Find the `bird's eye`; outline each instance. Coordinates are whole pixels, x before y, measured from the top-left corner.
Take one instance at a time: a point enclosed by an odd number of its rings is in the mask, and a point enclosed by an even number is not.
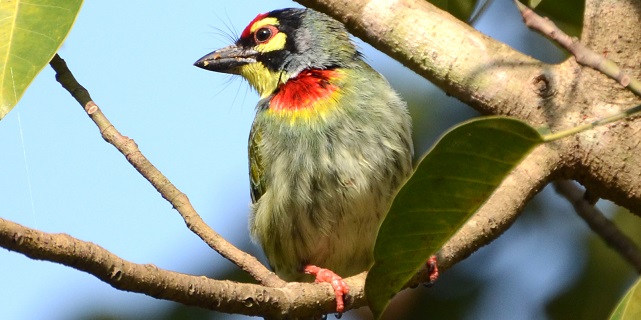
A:
[[[261,44],[266,42],[270,40],[278,31],[279,30],[275,27],[270,25],[270,26],[263,27],[254,32],[254,38],[256,42],[256,43]]]

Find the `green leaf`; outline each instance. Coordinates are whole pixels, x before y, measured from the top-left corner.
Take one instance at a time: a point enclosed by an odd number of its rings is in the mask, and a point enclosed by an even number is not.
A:
[[[424,265],[428,258],[442,246],[487,199],[509,173],[532,149],[543,141],[537,130],[518,120],[504,117],[486,117],[467,122],[456,127],[445,134],[422,160],[413,175],[399,191],[379,231],[374,250],[375,262],[367,277],[365,290],[369,305],[376,316],[380,318],[389,301]]]
[[[567,0],[563,1],[537,0],[529,0],[525,3],[531,8],[536,9],[537,13],[554,21],[557,26],[570,36],[579,37],[581,33],[585,6],[585,0]]]
[[[83,0],[32,0],[28,1],[18,0],[0,1],[0,120],[14,107],[36,75],[44,68],[54,55],[64,40],[73,24],[81,6]]]
[[[477,0],[428,0],[429,2],[443,10],[448,12],[454,16],[458,19],[464,21],[468,21],[474,9]]]
[[[616,307],[613,311],[609,319],[612,320],[626,320],[641,319],[641,278],[635,282],[635,283],[627,292],[620,301]]]

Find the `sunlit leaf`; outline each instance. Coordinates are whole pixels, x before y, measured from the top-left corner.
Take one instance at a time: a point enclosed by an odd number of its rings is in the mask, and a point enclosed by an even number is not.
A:
[[[14,107],[36,75],[44,68],[59,48],[74,22],[83,0],[31,0],[27,1],[19,0],[0,1],[0,73],[0,120]]]
[[[641,319],[641,278],[635,282],[635,283],[626,293],[620,301],[612,313],[609,319],[612,320],[630,320]]]
[[[503,180],[531,149],[543,141],[536,129],[518,120],[502,117],[488,117],[470,121],[456,127],[444,135],[419,164],[414,174],[399,191],[384,222],[380,228],[375,247],[375,263],[367,277],[365,289],[368,302],[374,314],[380,317],[390,300],[425,263],[429,257],[439,249],[488,198]]]

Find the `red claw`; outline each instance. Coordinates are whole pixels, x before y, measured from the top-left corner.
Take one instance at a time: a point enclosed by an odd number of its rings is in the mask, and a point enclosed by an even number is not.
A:
[[[429,282],[426,284],[429,286],[433,285],[436,281],[439,276],[439,272],[437,264],[437,260],[436,256],[432,256],[427,260],[426,264],[428,269],[429,275]]]
[[[348,294],[349,290],[348,286],[341,277],[332,271],[328,269],[322,268],[312,265],[308,265],[303,269],[306,274],[314,275],[316,279],[315,282],[318,283],[322,283],[323,282],[331,284],[335,294],[336,298],[336,311],[339,313],[343,313],[345,308],[344,296]]]

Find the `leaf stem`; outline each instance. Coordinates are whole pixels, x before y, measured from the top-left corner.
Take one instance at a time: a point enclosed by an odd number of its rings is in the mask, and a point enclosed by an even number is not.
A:
[[[628,117],[632,115],[641,111],[641,105],[637,105],[622,112],[597,120],[593,122],[581,125],[565,130],[551,134],[543,135],[542,136],[544,142],[548,142],[560,139],[580,132],[595,128],[595,127],[611,123]]]

